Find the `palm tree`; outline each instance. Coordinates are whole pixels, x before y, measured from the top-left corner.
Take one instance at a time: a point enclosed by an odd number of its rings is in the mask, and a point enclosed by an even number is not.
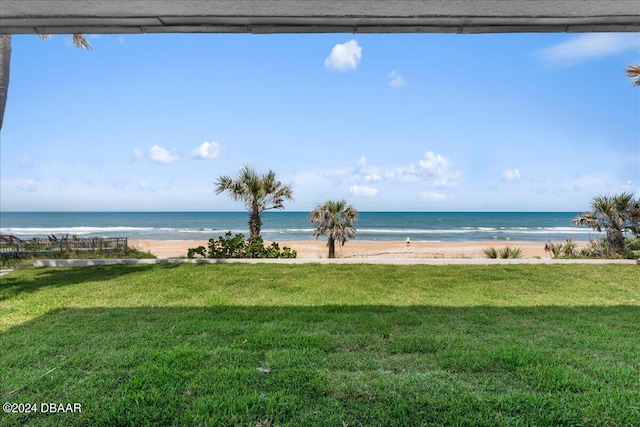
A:
[[[358,211],[352,206],[346,204],[345,200],[327,201],[322,205],[318,205],[310,214],[310,221],[317,226],[312,235],[316,238],[321,235],[326,235],[328,239],[329,258],[335,258],[335,242],[338,241],[343,245],[349,239],[355,237],[356,231],[352,224],[357,220]]]
[[[2,128],[8,93],[10,74],[11,46],[11,35],[0,35],[0,129]],[[73,42],[75,46],[81,49],[91,49],[89,44],[82,34],[73,34]],[[40,39],[46,39],[49,35],[40,35]]]
[[[633,85],[636,86],[640,86],[640,66],[636,65],[631,65],[627,67],[626,74],[629,77],[633,78]]]
[[[580,214],[573,221],[573,225],[586,226],[592,228],[600,232],[604,229],[606,232],[606,239],[614,252],[619,253],[623,251],[625,246],[624,232],[630,232],[637,236],[640,235],[640,199],[634,199],[633,194],[629,193],[622,193],[615,195],[607,195],[597,196],[592,199],[591,207],[592,211]]]
[[[7,98],[10,73],[11,43],[11,35],[0,35],[0,130],[2,127],[3,121]]]
[[[229,176],[220,176],[216,182],[216,193],[220,194],[226,191],[232,199],[239,201],[243,201],[247,209],[250,213],[250,218],[248,223],[250,232],[250,243],[260,236],[261,225],[262,225],[261,215],[264,211],[272,209],[283,209],[283,204],[284,200],[293,200],[293,192],[291,187],[276,180],[275,173],[271,170],[266,173],[262,174],[257,173],[252,166],[244,166],[239,170],[236,179]]]

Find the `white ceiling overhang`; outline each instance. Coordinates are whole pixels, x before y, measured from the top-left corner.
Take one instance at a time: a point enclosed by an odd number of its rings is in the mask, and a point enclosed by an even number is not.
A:
[[[291,33],[473,33],[566,32],[640,32],[640,1],[633,0],[410,0],[166,0],[90,1],[48,0],[1,0],[0,5],[0,34],[50,34],[73,33],[89,34],[118,33]]]

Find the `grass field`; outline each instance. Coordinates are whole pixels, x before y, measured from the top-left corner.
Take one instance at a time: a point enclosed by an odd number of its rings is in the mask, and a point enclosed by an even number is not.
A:
[[[35,404],[39,412],[0,414],[0,425],[67,426],[228,426],[417,426],[421,425],[596,426],[640,426],[640,267],[631,265],[391,266],[355,265],[204,265],[107,266],[72,269],[24,269],[0,278],[0,402]],[[81,404],[81,413],[41,413],[41,403]]]

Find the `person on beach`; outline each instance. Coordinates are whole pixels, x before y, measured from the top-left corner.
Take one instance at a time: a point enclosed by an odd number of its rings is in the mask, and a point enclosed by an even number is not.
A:
[[[408,238],[407,236],[406,242],[406,246],[409,247],[411,243],[410,240],[409,236]]]

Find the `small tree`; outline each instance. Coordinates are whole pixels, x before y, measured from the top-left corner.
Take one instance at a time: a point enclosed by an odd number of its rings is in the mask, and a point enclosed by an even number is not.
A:
[[[636,236],[640,236],[640,199],[635,199],[631,193],[623,193],[615,195],[604,195],[593,197],[591,205],[592,210],[590,212],[582,213],[573,220],[574,225],[589,227],[600,232],[605,230],[606,234],[606,240],[612,252],[617,253],[622,253],[625,248],[625,238],[624,233],[629,232]]]
[[[250,232],[249,242],[252,242],[260,236],[262,222],[261,215],[264,211],[272,209],[283,209],[283,202],[286,200],[293,200],[293,192],[290,186],[283,184],[277,180],[274,172],[270,170],[266,173],[262,174],[257,173],[252,166],[244,166],[239,171],[235,179],[229,176],[220,176],[216,182],[216,193],[228,192],[231,198],[239,201],[243,201],[250,214],[250,218],[248,223]]]
[[[317,227],[313,232],[313,236],[317,238],[318,236],[323,235],[327,236],[328,240],[327,245],[329,249],[328,258],[335,258],[335,242],[338,241],[343,245],[348,240],[355,237],[356,231],[352,224],[357,220],[358,211],[352,206],[346,204],[345,200],[327,201],[322,205],[318,205],[310,214],[310,221]]]

